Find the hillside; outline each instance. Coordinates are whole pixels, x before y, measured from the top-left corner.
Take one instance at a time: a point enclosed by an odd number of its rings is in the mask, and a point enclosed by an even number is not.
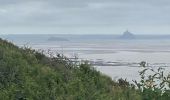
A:
[[[57,57],[53,57],[49,58],[43,54],[29,48],[20,48],[7,41],[0,39],[0,90],[1,88],[0,95],[0,100],[143,100],[151,100],[150,98],[155,98],[161,95],[146,94],[142,94],[145,93],[138,90],[134,89],[134,86],[125,81],[121,79],[117,82],[112,81],[110,78],[102,74],[89,65],[85,64],[81,64],[80,66],[76,66],[70,62],[68,58],[62,58],[59,54]],[[166,100],[165,98],[160,100]],[[149,92],[152,93],[152,91]],[[158,99],[153,99],[154,100]]]

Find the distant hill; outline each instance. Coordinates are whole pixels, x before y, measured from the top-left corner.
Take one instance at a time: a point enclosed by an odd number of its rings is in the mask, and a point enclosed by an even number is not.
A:
[[[120,39],[135,39],[135,35],[130,32],[128,30],[124,32],[122,36],[120,36]]]
[[[60,37],[52,37],[48,38],[48,41],[70,41],[68,39]]]

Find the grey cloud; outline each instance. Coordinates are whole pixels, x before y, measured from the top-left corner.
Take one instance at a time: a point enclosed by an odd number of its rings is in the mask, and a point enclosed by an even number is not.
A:
[[[170,26],[170,19],[169,21],[170,16],[169,12],[170,8],[170,0],[0,0],[0,27],[2,28],[6,27],[10,28],[15,29],[14,27],[29,27],[30,30],[34,31],[35,27],[41,28],[48,27],[62,27],[62,29],[68,29],[68,27],[84,27],[80,32],[87,27],[89,27],[97,29],[97,26],[100,32],[103,29],[100,27],[121,27],[126,28],[136,26],[143,27],[147,26],[151,27],[166,26]]]

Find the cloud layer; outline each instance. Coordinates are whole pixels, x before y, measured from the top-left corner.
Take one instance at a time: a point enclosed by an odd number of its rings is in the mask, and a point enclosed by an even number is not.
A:
[[[61,34],[63,33],[72,34],[76,33],[77,34],[87,34],[94,33],[94,34],[98,33],[102,34],[103,33],[118,34],[123,31],[127,29],[127,28],[137,33],[149,33],[154,34],[163,33],[167,34],[170,33],[168,29],[170,25],[170,0],[0,0],[0,32],[9,33],[57,33]]]

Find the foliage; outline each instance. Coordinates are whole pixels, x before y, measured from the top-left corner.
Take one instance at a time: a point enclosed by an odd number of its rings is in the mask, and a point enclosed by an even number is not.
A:
[[[142,98],[145,100],[168,100],[169,97],[170,99],[170,74],[166,75],[165,73],[165,69],[160,67],[156,69],[152,68],[146,68],[145,64],[143,64],[144,69],[141,71],[139,73],[141,77],[141,78],[140,82],[134,81],[134,82],[136,85],[138,89],[141,93],[142,94]]]

